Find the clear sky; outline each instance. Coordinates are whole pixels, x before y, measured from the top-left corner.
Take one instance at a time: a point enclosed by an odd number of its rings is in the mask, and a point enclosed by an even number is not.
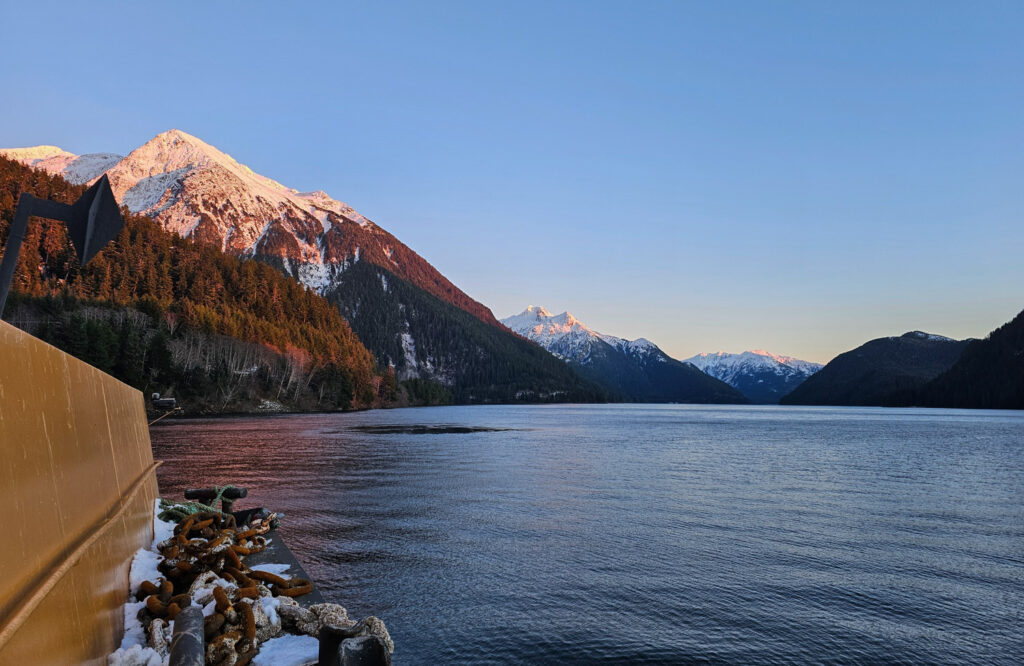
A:
[[[822,362],[871,338],[919,329],[955,337],[982,336],[1024,307],[1024,2],[556,2],[200,2],[58,3],[0,0],[4,58],[0,76],[0,147],[55,144],[73,152],[127,152],[162,131],[177,127],[213,144],[259,172],[302,190],[324,189],[394,233],[501,318],[536,303],[556,312],[568,309],[598,331],[653,340],[674,356],[760,348]]]

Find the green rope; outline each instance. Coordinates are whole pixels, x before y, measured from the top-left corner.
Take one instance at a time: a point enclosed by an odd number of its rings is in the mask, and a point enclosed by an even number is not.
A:
[[[158,515],[159,520],[179,522],[189,515],[200,512],[213,512],[225,517],[229,515],[214,507],[228,490],[236,487],[229,484],[224,486],[214,486],[216,494],[209,504],[205,504],[195,501],[177,502],[164,499],[159,500],[161,511]]]

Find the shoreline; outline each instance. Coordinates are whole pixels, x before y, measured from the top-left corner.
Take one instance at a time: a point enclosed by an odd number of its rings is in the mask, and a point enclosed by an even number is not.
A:
[[[147,427],[154,428],[174,422],[187,422],[208,419],[223,419],[244,417],[259,418],[268,418],[304,415],[338,415],[411,409],[429,409],[449,407],[498,407],[502,406],[541,407],[645,406],[654,407],[683,406],[708,408],[719,407],[741,407],[755,409],[767,409],[776,408],[782,411],[809,409],[841,409],[845,410],[878,409],[891,413],[918,411],[937,412],[944,411],[1023,414],[1024,409],[969,408],[961,407],[901,406],[867,405],[790,405],[768,404],[714,403],[644,403],[622,402],[588,403],[530,403],[471,403],[444,405],[417,405],[367,408],[337,411],[291,411],[269,412],[222,412],[206,414],[169,416]]]

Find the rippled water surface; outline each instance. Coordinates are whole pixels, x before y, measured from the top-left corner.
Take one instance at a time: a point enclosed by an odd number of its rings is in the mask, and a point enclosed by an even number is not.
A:
[[[179,497],[183,487],[230,482],[249,487],[249,501],[286,512],[284,535],[329,599],[345,605],[352,616],[379,615],[396,639],[396,665],[486,663],[865,663],[1021,664],[1024,659],[1024,413],[969,411],[617,405],[613,406],[462,407],[171,422],[151,429],[163,495]]]

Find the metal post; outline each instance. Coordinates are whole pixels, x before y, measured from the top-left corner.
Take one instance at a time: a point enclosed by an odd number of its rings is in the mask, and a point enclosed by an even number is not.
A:
[[[180,611],[175,618],[168,662],[170,666],[203,666],[205,662],[204,619],[201,608],[195,605],[190,605]]]
[[[324,625],[320,630],[318,636],[318,666],[341,666],[340,653],[341,641],[349,635],[340,628],[329,625]]]
[[[8,238],[2,261],[0,261],[0,317],[2,317],[7,297],[12,284],[17,262],[35,197],[28,193],[21,193],[13,220],[10,227]]]

